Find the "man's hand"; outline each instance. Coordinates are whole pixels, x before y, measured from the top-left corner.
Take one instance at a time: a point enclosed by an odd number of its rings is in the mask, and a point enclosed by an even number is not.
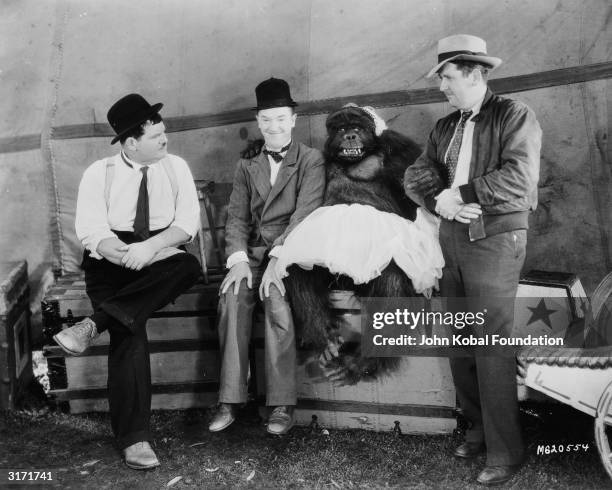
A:
[[[111,238],[107,238],[100,241],[97,247],[96,252],[103,256],[107,260],[115,265],[122,266],[122,260],[126,252],[121,250],[126,244],[117,237],[113,237]]]
[[[455,216],[454,219],[462,223],[470,223],[470,221],[477,219],[482,213],[482,209],[478,203],[470,203],[468,204],[464,204]]]
[[[221,294],[225,294],[229,287],[234,283],[234,294],[237,295],[239,290],[240,284],[246,277],[248,289],[252,288],[252,273],[248,262],[239,262],[233,265],[223,280],[220,289]]]
[[[138,271],[149,264],[157,252],[155,248],[147,241],[132,243],[121,248],[121,250],[126,252],[121,261],[122,265],[127,268]]]
[[[439,195],[435,197],[436,203],[435,211],[442,217],[449,220],[453,220],[464,204],[458,188],[454,188],[452,189],[444,189]]]
[[[270,285],[275,285],[283,297],[285,294],[285,290],[284,285],[281,278],[277,275],[276,268],[277,258],[272,256],[265,271],[259,288],[259,296],[262,301],[264,300],[264,296],[269,298]]]

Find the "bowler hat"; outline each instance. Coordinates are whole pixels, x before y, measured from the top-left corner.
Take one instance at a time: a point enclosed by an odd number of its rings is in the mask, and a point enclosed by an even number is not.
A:
[[[456,60],[462,60],[475,61],[490,66],[492,70],[499,66],[502,62],[500,58],[489,56],[486,50],[486,42],[482,39],[476,36],[463,34],[458,34],[441,39],[438,43],[438,63],[427,73],[426,78],[430,78],[440,70],[444,64]]]
[[[159,112],[163,105],[162,103],[157,103],[151,106],[141,95],[133,93],[125,96],[114,103],[107,113],[107,118],[116,135],[110,144],[115,143],[126,133],[146,121]]]
[[[285,80],[274,78],[273,77],[260,83],[255,89],[257,104],[252,110],[260,110],[279,107],[294,107],[298,105],[291,97],[289,85]]]

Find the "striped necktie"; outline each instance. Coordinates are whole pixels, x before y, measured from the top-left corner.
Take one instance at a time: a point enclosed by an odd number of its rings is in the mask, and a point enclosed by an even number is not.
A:
[[[463,136],[466,122],[472,116],[472,111],[466,111],[461,113],[461,118],[458,124],[457,128],[447,151],[445,164],[448,172],[448,187],[451,187],[453,183],[455,175]]]

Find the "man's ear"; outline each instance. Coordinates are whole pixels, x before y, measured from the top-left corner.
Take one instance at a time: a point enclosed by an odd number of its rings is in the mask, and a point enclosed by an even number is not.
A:
[[[479,69],[474,69],[470,74],[472,78],[472,84],[475,85],[479,84],[483,80],[482,73]]]
[[[129,150],[132,151],[138,151],[138,139],[132,136],[127,138],[123,146]]]

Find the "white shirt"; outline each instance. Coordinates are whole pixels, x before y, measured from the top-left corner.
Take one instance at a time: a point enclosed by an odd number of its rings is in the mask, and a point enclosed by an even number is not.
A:
[[[230,269],[234,265],[240,262],[248,262],[248,257],[246,251],[237,251],[230,255],[227,260],[226,264],[226,268]],[[283,160],[276,162],[272,156],[268,155],[267,156],[270,166],[270,183],[272,187],[276,181],[280,168],[283,162]],[[269,255],[275,257],[276,257],[279,250],[281,246],[276,246],[270,251]],[[288,150],[280,153],[284,159]]]
[[[269,154],[267,157],[270,164],[270,183],[272,187],[276,181],[282,162],[276,162]],[[286,152],[281,153],[284,159]]]
[[[468,183],[472,150],[474,127],[475,124],[473,119],[479,112],[484,99],[484,95],[470,110],[472,110],[472,114],[465,124],[462,140],[459,152],[457,165],[453,182],[450,188],[454,188]],[[455,128],[455,133],[459,126],[458,122]],[[446,162],[447,154],[445,154],[444,158]],[[467,111],[461,110],[462,114]]]
[[[96,251],[100,240],[116,237],[112,230],[121,231],[133,231],[133,224],[136,213],[136,206],[142,175],[142,165],[126,158],[131,168],[119,154],[111,158],[114,163],[114,173],[110,191],[108,210],[104,193],[107,171],[106,166],[108,158],[96,161],[85,170],[79,186],[76,211],[75,226],[77,236],[85,248],[90,251],[92,258],[103,259]],[[200,224],[200,211],[197,193],[191,172],[186,162],[180,157],[168,154],[165,158],[170,160],[176,176],[178,190],[175,203],[172,187],[166,172],[159,161],[150,165],[147,174],[147,186],[149,197],[149,225],[151,231],[163,229],[169,226],[176,226],[193,238],[197,234]]]

